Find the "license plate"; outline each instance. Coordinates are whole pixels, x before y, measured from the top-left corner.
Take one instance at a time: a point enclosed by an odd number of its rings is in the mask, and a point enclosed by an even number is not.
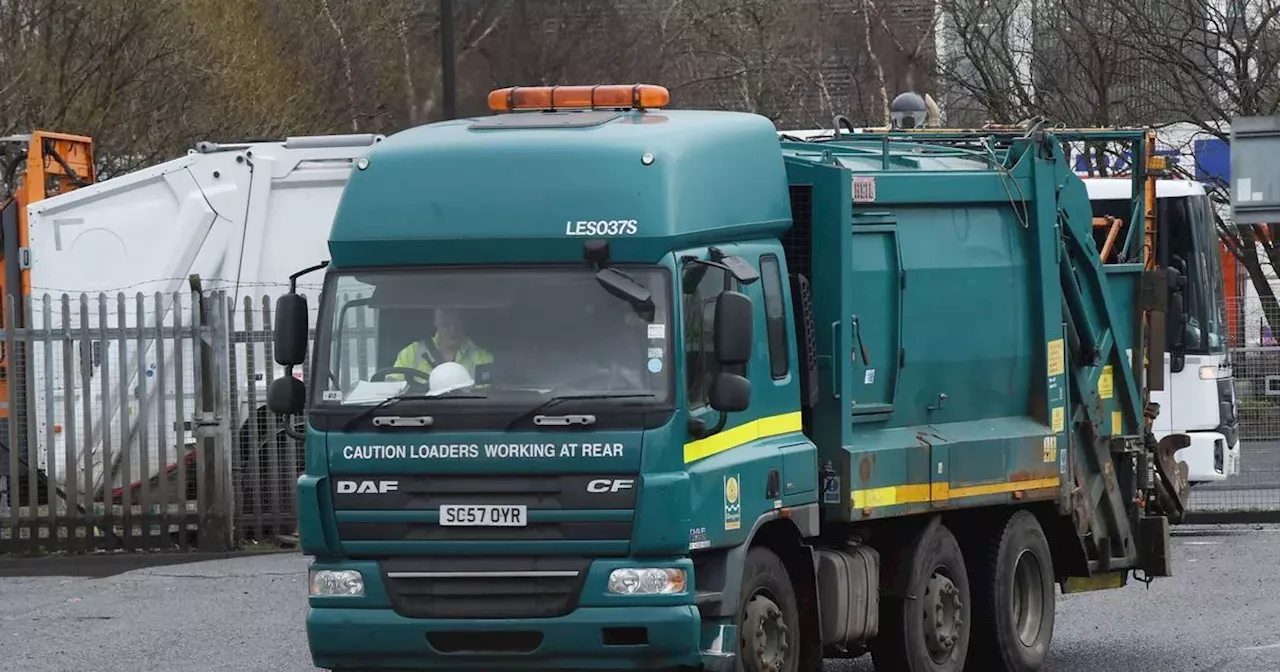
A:
[[[502,527],[523,527],[527,525],[527,507],[523,505],[441,505],[440,510],[440,525],[445,526],[479,526]]]

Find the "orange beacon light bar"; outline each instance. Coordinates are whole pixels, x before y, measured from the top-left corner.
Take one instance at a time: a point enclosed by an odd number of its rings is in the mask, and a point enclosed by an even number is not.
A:
[[[656,85],[637,84],[632,85],[560,86],[509,87],[492,91],[488,97],[489,108],[496,112],[524,110],[589,109],[600,108],[629,108],[634,109],[661,108],[670,102],[670,92],[664,87]]]

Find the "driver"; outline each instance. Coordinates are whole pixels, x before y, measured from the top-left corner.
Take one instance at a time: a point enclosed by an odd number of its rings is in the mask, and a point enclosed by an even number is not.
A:
[[[476,366],[493,363],[492,354],[475,344],[466,333],[461,316],[457,311],[448,309],[437,309],[434,316],[435,334],[430,340],[415,341],[401,350],[392,366],[418,370],[429,375],[435,367],[446,362],[455,362],[463,366],[473,379],[476,374]],[[386,376],[389,380],[404,379],[399,373]]]

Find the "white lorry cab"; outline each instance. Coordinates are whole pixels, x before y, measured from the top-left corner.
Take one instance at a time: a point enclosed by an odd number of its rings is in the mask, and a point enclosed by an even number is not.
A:
[[[1233,379],[1228,354],[1227,321],[1223,270],[1212,206],[1205,184],[1190,179],[1160,179],[1156,181],[1157,221],[1160,227],[1156,253],[1158,264],[1180,269],[1187,282],[1182,294],[1187,318],[1185,326],[1168,322],[1164,367],[1165,389],[1151,391],[1150,399],[1161,407],[1153,428],[1156,440],[1173,433],[1185,433],[1192,439],[1189,446],[1178,451],[1174,459],[1187,463],[1191,484],[1225,480],[1239,471],[1240,444]],[[1128,177],[1089,177],[1084,179],[1096,217],[1110,216],[1128,220],[1132,180]]]

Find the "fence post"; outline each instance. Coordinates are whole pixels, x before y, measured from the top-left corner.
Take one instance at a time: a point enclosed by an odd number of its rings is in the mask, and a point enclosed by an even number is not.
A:
[[[215,315],[210,333],[213,348],[214,400],[214,415],[217,422],[216,444],[217,470],[216,470],[218,506],[223,515],[223,523],[219,530],[222,547],[229,549],[234,547],[234,514],[235,508],[232,464],[233,452],[237,446],[233,438],[237,435],[232,426],[231,390],[230,381],[231,328],[232,322],[227,298],[224,291],[220,290],[215,293],[215,300],[209,305],[218,307]]]
[[[218,399],[220,372],[215,351],[218,338],[217,333],[218,299],[205,296],[199,276],[193,274],[188,278],[199,317],[198,329],[200,348],[195,365],[198,369],[200,389],[196,391],[199,399],[195,420],[194,436],[196,443],[203,448],[202,463],[198,464],[197,477],[204,492],[208,493],[207,510],[201,511],[197,546],[205,552],[230,549],[230,512],[227,507],[229,486],[221,481],[229,479],[229,471],[223,467],[228,441],[222,440],[224,434],[222,426],[226,419],[225,409],[221,409]]]

